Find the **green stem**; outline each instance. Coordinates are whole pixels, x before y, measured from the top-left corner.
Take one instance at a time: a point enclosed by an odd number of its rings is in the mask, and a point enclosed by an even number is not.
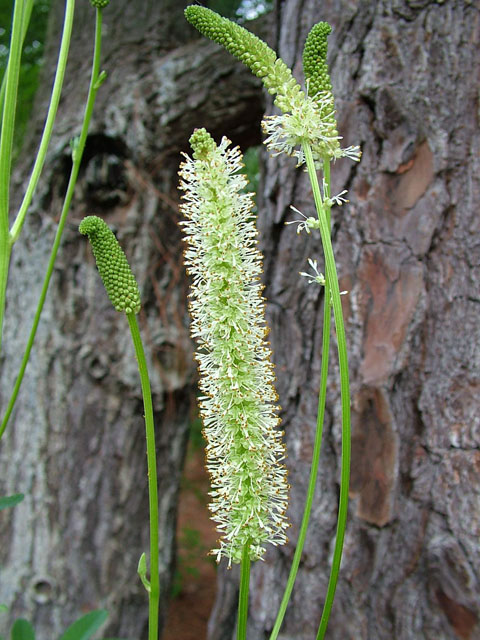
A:
[[[250,545],[246,544],[243,549],[241,564],[240,589],[239,592],[238,613],[237,628],[237,640],[246,640],[247,623],[248,613],[249,581],[250,583],[250,558],[249,553]]]
[[[348,497],[351,449],[350,402],[349,379],[346,340],[338,280],[330,234],[330,228],[323,210],[323,205],[310,144],[304,143],[303,148],[305,154],[307,169],[313,191],[314,199],[320,223],[320,230],[325,258],[326,279],[330,287],[337,338],[337,345],[339,361],[342,414],[342,448],[340,493],[338,513],[336,539],[332,564],[324,607],[317,635],[317,640],[323,640],[327,627],[335,594],[342,554],[348,508]]]
[[[61,43],[53,87],[43,133],[30,179],[20,208],[15,221],[10,231],[10,240],[11,244],[15,243],[21,230],[28,208],[29,207],[41,173],[45,160],[61,95],[70,44],[74,13],[75,4],[75,0],[67,0],[65,14]]]
[[[5,88],[0,139],[0,285],[0,349],[4,314],[9,260],[11,250],[9,244],[9,194],[14,126],[21,55],[23,11],[24,5],[23,0],[16,0],[14,6],[9,56],[6,73]]]
[[[25,0],[22,21],[21,48],[23,51],[23,46],[30,21],[32,11],[34,2],[31,0]],[[2,78],[2,82],[0,88],[0,114],[3,114],[3,109],[5,94],[7,73],[5,72]]]
[[[141,382],[144,406],[147,450],[148,481],[149,499],[150,529],[150,588],[148,592],[149,596],[149,640],[158,640],[158,615],[160,588],[159,579],[159,548],[158,525],[158,496],[155,437],[151,391],[146,361],[135,313],[129,313],[127,317],[136,353]]]
[[[47,293],[63,231],[66,222],[76,183],[87,136],[96,96],[100,85],[99,78],[102,24],[102,10],[97,8],[96,13],[95,44],[90,84],[81,132],[73,157],[72,168],[64,202],[45,276],[33,323],[18,375],[0,429],[0,439],[4,432],[15,403],[23,378],[34,341]]]
[[[21,56],[22,38],[22,29],[24,5],[23,0],[16,0],[14,6],[9,56],[6,73],[5,90],[5,99],[3,107],[0,147],[0,218],[3,226],[5,220],[8,227],[9,193],[13,138]]]
[[[331,319],[330,288],[326,279],[325,288],[322,340],[321,372],[315,438],[307,493],[303,515],[291,568],[284,593],[270,638],[270,640],[276,640],[281,627],[296,578],[307,533],[313,501],[318,472],[321,449],[325,411],[329,356]],[[328,162],[324,168],[325,181],[328,191],[323,195],[329,198],[330,182],[330,165]],[[330,229],[330,207],[322,206],[328,223]]]

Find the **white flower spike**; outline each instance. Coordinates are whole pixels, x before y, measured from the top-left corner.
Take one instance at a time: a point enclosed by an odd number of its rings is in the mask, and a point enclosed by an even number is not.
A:
[[[181,222],[186,236],[185,264],[192,279],[190,298],[191,334],[196,340],[201,393],[200,406],[206,441],[207,468],[211,477],[211,513],[220,534],[219,547],[211,552],[218,558],[227,557],[229,564],[241,562],[244,547],[248,545],[251,560],[263,557],[265,542],[277,545],[286,543],[288,493],[287,472],[283,462],[285,451],[275,404],[278,399],[273,384],[275,380],[264,317],[265,302],[259,280],[262,269],[262,257],[257,248],[257,233],[252,215],[252,193],[241,193],[247,182],[240,172],[242,158],[239,148],[229,149],[230,141],[224,137],[218,147],[205,129],[195,130],[190,140],[194,153],[182,163],[180,172],[184,203],[181,208],[186,219]]]

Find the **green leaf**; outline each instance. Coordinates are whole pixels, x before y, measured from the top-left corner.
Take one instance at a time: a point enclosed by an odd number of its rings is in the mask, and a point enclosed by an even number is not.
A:
[[[94,84],[94,89],[97,90],[100,88],[105,81],[107,77],[107,72],[103,69],[98,76]]]
[[[11,640],[35,640],[35,633],[33,628],[27,620],[23,619],[17,619],[13,625],[11,632]]]
[[[0,510],[12,506],[14,506],[19,503],[24,499],[24,494],[15,494],[11,496],[0,497]]]
[[[108,616],[108,611],[101,609],[97,610],[94,610],[83,616],[73,623],[62,635],[59,640],[88,640],[100,627],[106,620]]]
[[[150,583],[146,576],[147,570],[146,556],[143,552],[139,560],[137,572],[147,592],[150,593],[151,589]]]
[[[8,606],[4,604],[0,604],[0,613],[7,612],[8,610]],[[0,639],[1,640],[1,636]]]

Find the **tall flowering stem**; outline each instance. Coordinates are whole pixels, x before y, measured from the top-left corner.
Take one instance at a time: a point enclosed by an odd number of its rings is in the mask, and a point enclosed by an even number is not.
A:
[[[317,639],[324,637],[335,593],[342,552],[347,513],[350,457],[350,403],[347,353],[340,295],[338,280],[330,235],[330,208],[345,202],[344,191],[332,197],[330,191],[330,163],[344,156],[358,162],[361,155],[358,147],[341,148],[336,123],[334,101],[327,63],[327,37],[331,31],[329,23],[321,22],[314,26],[307,37],[303,57],[306,91],[302,90],[285,64],[267,45],[243,28],[202,7],[192,6],[185,10],[186,17],[199,31],[225,48],[260,77],[282,113],[265,117],[262,126],[266,135],[265,144],[274,155],[284,153],[297,159],[298,166],[306,165],[314,195],[317,217],[307,217],[297,211],[304,218],[297,221],[297,232],[320,230],[325,260],[325,276],[318,271],[316,260],[308,259],[314,273],[300,273],[308,278],[309,283],[325,286],[322,360],[316,432],[311,471],[304,512],[290,574],[270,640],[277,638],[296,577],[306,536],[312,505],[320,454],[325,407],[330,337],[330,323],[332,307],[336,327],[341,385],[342,419],[342,452],[340,496],[335,550],[324,607]],[[322,189],[318,181],[317,170],[323,170]]]
[[[141,308],[140,292],[136,280],[125,255],[113,233],[103,220],[96,216],[86,216],[79,227],[79,231],[89,238],[95,258],[98,270],[109,298],[116,311],[125,313],[129,326],[135,351],[139,371],[144,407],[148,475],[150,542],[150,581],[146,576],[147,570],[145,553],[141,556],[138,567],[139,576],[148,593],[149,611],[148,640],[158,640],[158,617],[160,590],[159,573],[158,493],[155,434],[151,389],[146,359],[136,317]],[[94,0],[101,3],[105,0]]]
[[[338,279],[330,235],[330,229],[325,212],[314,163],[310,148],[306,144],[304,150],[307,163],[307,168],[312,188],[320,226],[320,230],[325,258],[326,281],[328,285],[326,289],[326,295],[330,294],[330,300],[325,298],[325,305],[332,304],[337,338],[337,345],[339,362],[342,412],[342,451],[340,493],[337,521],[337,532],[333,559],[325,601],[320,624],[317,634],[317,640],[323,640],[327,627],[335,594],[342,555],[348,508],[348,499],[351,453],[351,432],[350,397],[347,347]]]
[[[274,375],[264,316],[265,302],[260,281],[262,258],[257,246],[257,233],[252,212],[252,194],[242,192],[247,181],[239,171],[243,165],[240,150],[230,148],[230,141],[224,138],[218,146],[204,128],[195,131],[190,140],[194,158],[186,156],[180,170],[180,187],[184,192],[183,227],[187,244],[185,263],[192,282],[190,297],[191,333],[198,343],[196,355],[200,376],[200,407],[206,441],[206,457],[212,485],[210,510],[220,536],[218,547],[211,552],[219,561],[223,555],[229,564],[242,562],[247,575],[247,561],[261,559],[267,542],[275,545],[286,543],[288,489],[287,474],[283,461],[285,455],[276,404],[278,397],[274,388]]]

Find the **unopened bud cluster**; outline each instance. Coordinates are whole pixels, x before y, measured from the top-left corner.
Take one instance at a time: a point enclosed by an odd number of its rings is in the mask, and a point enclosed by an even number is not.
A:
[[[110,300],[117,311],[123,311],[128,314],[139,312],[141,307],[140,295],[137,283],[129,265],[126,256],[113,233],[105,222],[97,216],[86,216],[79,227],[79,231],[89,238],[96,261],[97,267]]]
[[[315,161],[320,166],[324,161],[346,156],[357,161],[360,157],[358,147],[342,150],[336,124],[333,95],[326,61],[327,37],[331,30],[330,26],[324,22],[315,25],[307,39],[303,63],[309,94],[304,93],[288,67],[267,44],[244,28],[204,7],[193,5],[186,8],[185,13],[187,20],[203,34],[223,47],[248,67],[261,79],[267,89],[274,97],[274,103],[283,113],[265,118],[262,124],[267,137],[265,143],[274,154],[284,153],[296,157],[299,165],[305,162],[302,145],[309,144]]]
[[[285,456],[276,405],[277,397],[264,317],[265,304],[259,279],[262,269],[261,255],[257,248],[257,233],[252,215],[252,194],[243,192],[247,180],[239,171],[243,165],[240,150],[230,148],[230,141],[224,138],[218,146],[204,128],[195,131],[190,140],[194,159],[187,156],[180,169],[180,187],[184,192],[182,210],[185,218],[182,222],[186,241],[185,264],[192,279],[190,298],[191,332],[198,345],[196,356],[200,377],[200,406],[206,441],[207,468],[211,477],[211,513],[220,534],[219,547],[212,551],[218,562],[223,555],[231,563],[241,561],[243,548],[247,545],[252,561],[263,557],[266,542],[276,545],[286,543],[285,531],[288,525],[285,514],[288,498],[287,473],[282,461]]]
[[[110,0],[90,0],[91,5],[95,8],[103,9],[104,8],[107,6],[108,6]]]

